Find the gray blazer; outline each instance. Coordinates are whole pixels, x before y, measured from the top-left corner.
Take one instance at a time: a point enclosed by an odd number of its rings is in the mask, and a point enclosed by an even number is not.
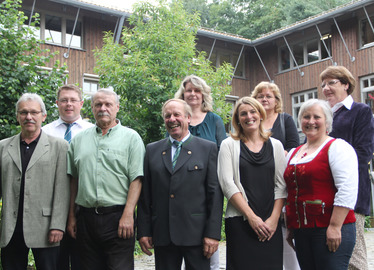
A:
[[[67,157],[68,143],[62,139],[56,138],[48,135],[42,132],[38,143],[31,158],[25,173],[24,203],[23,218],[23,229],[26,246],[30,248],[42,248],[60,245],[57,243],[51,245],[48,241],[48,234],[51,229],[65,230],[68,211],[70,193],[69,186],[69,179],[67,175],[66,161]],[[7,246],[14,232],[17,219],[20,190],[22,171],[20,148],[20,134],[0,141],[0,195],[3,201],[0,226],[0,248]]]

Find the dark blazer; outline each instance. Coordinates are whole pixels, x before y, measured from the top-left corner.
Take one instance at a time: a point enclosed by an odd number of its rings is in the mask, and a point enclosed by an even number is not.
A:
[[[27,246],[31,248],[45,248],[59,245],[59,243],[48,243],[48,234],[50,230],[55,229],[65,231],[70,197],[69,180],[66,167],[68,144],[65,140],[50,136],[42,132],[25,173],[23,224],[24,239]],[[20,134],[0,141],[0,177],[1,182],[0,189],[0,195],[3,201],[0,228],[0,247],[5,247],[10,241],[16,226],[21,182],[22,170],[20,151]]]
[[[215,143],[191,135],[191,136],[183,145],[174,170],[172,169],[171,154],[171,145],[168,138],[147,145],[144,166],[144,175],[143,186],[138,206],[138,239],[144,236],[152,237],[155,246],[165,246],[171,243],[180,246],[191,246],[202,245],[204,236],[219,240],[221,232],[223,197],[219,184],[217,174],[217,147]]]
[[[368,172],[368,162],[373,158],[374,144],[374,121],[371,109],[366,104],[354,102],[350,110],[349,110],[344,106],[334,114],[332,132],[329,134],[331,137],[344,139],[346,141],[355,149],[358,159],[359,169],[359,185],[357,203],[356,202],[355,212],[365,215],[370,215],[370,205],[371,185]]]

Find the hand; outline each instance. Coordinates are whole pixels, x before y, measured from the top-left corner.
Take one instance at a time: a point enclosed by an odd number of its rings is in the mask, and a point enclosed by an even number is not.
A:
[[[204,256],[210,259],[213,254],[217,251],[219,243],[219,241],[215,239],[205,237],[203,240],[203,244]]]
[[[76,218],[75,216],[71,216],[71,218],[69,215],[67,227],[67,231],[73,239],[76,239],[77,226],[76,225]]]
[[[134,236],[134,220],[133,215],[126,215],[124,213],[119,221],[118,232],[118,237],[121,238],[126,239],[130,238]]]
[[[293,243],[294,235],[293,230],[289,229],[287,229],[287,235],[286,240],[289,245],[296,251],[295,248],[294,241]]]
[[[272,237],[276,231],[278,224],[278,219],[270,217],[264,222],[267,224],[270,231],[270,234],[267,239],[269,241]]]
[[[252,217],[253,218],[248,219],[249,224],[256,233],[258,236],[259,241],[264,241],[271,235],[271,231],[269,227],[260,217],[256,216]]]
[[[49,234],[48,241],[51,243],[57,243],[61,241],[63,237],[63,231],[55,229],[51,230],[50,229]]]
[[[142,237],[139,239],[139,243],[141,248],[143,252],[149,256],[153,255],[152,254],[149,250],[153,248],[153,242],[152,237]]]
[[[336,252],[339,247],[341,243],[341,228],[336,226],[329,225],[326,232],[326,245],[327,245],[330,252]]]

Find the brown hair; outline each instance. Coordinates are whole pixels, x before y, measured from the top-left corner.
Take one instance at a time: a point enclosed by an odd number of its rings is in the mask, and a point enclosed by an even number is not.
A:
[[[328,78],[334,79],[338,79],[342,84],[348,84],[349,86],[347,90],[348,95],[349,95],[355,90],[356,82],[353,76],[349,70],[343,66],[328,66],[320,75],[321,82]]]

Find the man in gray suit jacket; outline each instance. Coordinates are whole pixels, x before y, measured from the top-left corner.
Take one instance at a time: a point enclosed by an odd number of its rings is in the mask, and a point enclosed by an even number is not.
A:
[[[3,200],[0,236],[1,260],[3,269],[27,269],[29,248],[31,248],[35,259],[36,267],[40,269],[56,269],[59,250],[59,243],[63,236],[67,218],[69,202],[69,180],[67,173],[66,160],[68,145],[66,141],[48,135],[41,131],[41,126],[46,117],[46,110],[42,99],[36,94],[25,93],[16,103],[17,119],[21,127],[21,133],[12,137],[0,141],[0,194]]]
[[[191,109],[185,101],[178,99],[171,99],[165,103],[162,110],[165,126],[170,136],[165,139],[147,145],[144,166],[144,176],[143,187],[138,207],[138,236],[142,251],[151,256],[149,249],[154,247],[155,255],[156,269],[169,270],[181,269],[182,258],[184,258],[187,270],[199,270],[210,269],[209,259],[218,247],[221,231],[222,209],[223,198],[218,181],[216,168],[217,162],[217,147],[215,143],[193,136],[189,132],[188,127],[191,116]]]

